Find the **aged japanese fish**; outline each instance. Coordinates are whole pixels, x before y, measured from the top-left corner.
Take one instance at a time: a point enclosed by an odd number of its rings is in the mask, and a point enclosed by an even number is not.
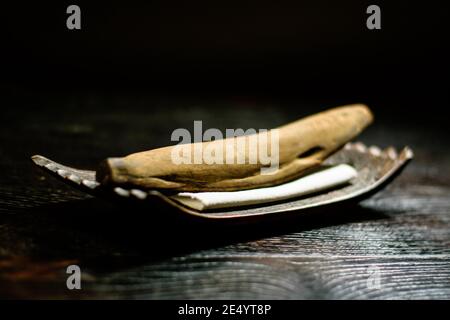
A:
[[[261,133],[248,136],[242,136],[205,142],[199,142],[184,146],[193,153],[197,150],[223,150],[223,161],[216,163],[180,163],[173,160],[174,149],[181,146],[170,146],[136,153],[120,158],[109,158],[102,162],[97,171],[96,178],[101,184],[116,186],[134,186],[144,189],[164,189],[176,191],[228,191],[241,190],[276,185],[297,178],[302,175],[309,169],[319,165],[325,159],[355,137],[373,121],[373,115],[367,106],[360,104],[354,104],[330,109],[293,122],[269,131],[269,138],[260,138]],[[277,168],[267,175],[262,169],[268,164],[260,159],[252,161],[252,149],[247,147],[244,150],[238,146],[250,145],[250,139],[256,139],[258,148],[265,148],[269,150],[277,150]],[[227,150],[232,150],[234,161],[226,161]],[[277,148],[273,148],[273,143],[278,143]],[[276,134],[278,140],[271,139]]]

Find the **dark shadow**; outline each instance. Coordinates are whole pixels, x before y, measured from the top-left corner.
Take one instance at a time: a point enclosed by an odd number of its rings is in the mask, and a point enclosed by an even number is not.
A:
[[[276,214],[262,218],[239,221],[212,221],[196,219],[162,203],[156,202],[146,206],[126,206],[94,198],[85,200],[56,203],[24,210],[8,217],[6,222],[9,229],[17,233],[20,238],[32,239],[33,247],[28,254],[39,259],[72,259],[83,260],[83,264],[98,269],[134,265],[207,249],[217,248],[221,246],[314,229],[355,222],[387,218],[383,213],[368,209],[352,203],[287,213]]]

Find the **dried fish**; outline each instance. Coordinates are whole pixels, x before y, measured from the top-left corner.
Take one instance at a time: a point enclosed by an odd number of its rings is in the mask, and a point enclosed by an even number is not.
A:
[[[249,152],[245,153],[245,162],[240,164],[237,160],[231,164],[227,163],[221,164],[177,164],[172,161],[173,149],[177,146],[172,146],[136,153],[120,158],[108,158],[102,163],[97,171],[96,179],[101,185],[135,187],[142,189],[154,189],[180,191],[229,191],[242,190],[277,185],[297,178],[305,174],[308,169],[318,166],[330,155],[356,136],[373,121],[372,113],[366,105],[356,104],[331,109],[296,121],[278,128],[279,140],[279,167],[273,174],[261,174],[261,168],[265,165],[260,161],[251,164]],[[252,137],[250,135],[201,143],[204,150],[214,148],[219,144],[226,149],[233,149],[235,158],[239,153],[238,146]],[[267,139],[257,139],[259,148],[271,148],[266,145],[271,143]]]

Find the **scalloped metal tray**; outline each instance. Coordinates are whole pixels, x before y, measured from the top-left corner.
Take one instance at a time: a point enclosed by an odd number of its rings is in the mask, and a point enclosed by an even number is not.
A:
[[[92,195],[110,198],[119,198],[126,201],[152,204],[156,201],[163,201],[166,205],[174,207],[182,213],[201,218],[210,219],[234,219],[254,217],[294,211],[300,211],[352,200],[359,201],[374,194],[390,182],[413,157],[413,151],[405,146],[399,153],[392,146],[382,150],[375,146],[367,147],[358,141],[357,143],[348,143],[340,150],[328,158],[323,165],[346,163],[352,165],[358,172],[358,176],[349,184],[343,187],[326,192],[306,197],[290,199],[275,203],[267,203],[257,206],[223,209],[212,211],[199,211],[186,207],[171,199],[169,195],[156,190],[125,189],[120,187],[110,188],[99,184],[95,178],[95,171],[75,169],[61,164],[39,155],[31,157],[35,164],[68,184]]]

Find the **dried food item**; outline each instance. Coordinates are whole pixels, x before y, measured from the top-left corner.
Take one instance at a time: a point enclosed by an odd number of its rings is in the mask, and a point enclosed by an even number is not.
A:
[[[159,190],[149,190],[136,188],[114,187],[106,186],[95,181],[96,172],[69,167],[39,155],[32,156],[32,160],[41,169],[73,187],[95,196],[118,201],[125,204],[148,204],[149,210],[153,212],[155,203],[160,202],[167,205],[167,209],[173,208],[175,212],[186,215],[192,218],[215,220],[243,220],[254,221],[254,217],[262,218],[270,215],[291,212],[297,212],[301,213],[321,207],[352,201],[359,201],[372,195],[390,183],[414,157],[411,148],[405,147],[398,151],[392,147],[388,147],[383,150],[376,146],[366,146],[360,142],[356,143],[349,143],[325,160],[323,166],[333,166],[343,164],[350,164],[357,172],[357,176],[353,178],[351,182],[340,187],[299,198],[291,198],[273,203],[263,203],[248,207],[233,207],[202,211],[179,203],[176,198],[180,193],[171,195]]]
[[[277,185],[297,178],[305,174],[307,170],[318,166],[329,156],[355,137],[373,121],[372,113],[367,106],[360,104],[356,104],[335,108],[307,117],[277,128],[278,146],[278,168],[270,174],[263,174],[262,170],[266,164],[258,158],[256,162],[251,160],[251,148],[240,149],[239,146],[251,144],[250,139],[256,138],[258,151],[261,148],[272,149],[274,129],[270,131],[269,138],[260,138],[261,133],[251,136],[244,136],[191,144],[184,146],[194,153],[198,150],[223,150],[222,155],[225,159],[220,163],[174,163],[173,156],[176,146],[170,146],[132,154],[122,158],[109,158],[104,161],[97,171],[96,180],[103,185],[113,186],[134,187],[142,189],[151,189],[194,192],[199,191],[231,191],[251,189]],[[227,150],[232,150],[233,162],[226,161]],[[245,161],[238,161],[238,157],[242,157]]]
[[[31,158],[36,165],[70,185],[93,195],[132,203],[149,204],[160,201],[182,213],[195,218],[219,220],[228,219],[253,221],[253,217],[261,217],[278,213],[313,210],[318,207],[351,201],[359,201],[373,194],[388,184],[413,158],[413,151],[406,146],[398,152],[392,146],[383,150],[376,146],[367,147],[363,144],[347,142],[359,134],[374,119],[370,111],[365,105],[350,105],[325,111],[278,128],[279,140],[279,168],[271,175],[260,174],[265,163],[223,164],[189,164],[175,165],[170,157],[174,147],[168,147],[134,154],[124,158],[108,159],[100,171],[83,170],[65,166],[37,154]],[[249,136],[220,140],[224,148],[236,147],[234,140],[249,138]],[[190,145],[214,146],[217,141]],[[248,158],[247,152],[239,155]]]

